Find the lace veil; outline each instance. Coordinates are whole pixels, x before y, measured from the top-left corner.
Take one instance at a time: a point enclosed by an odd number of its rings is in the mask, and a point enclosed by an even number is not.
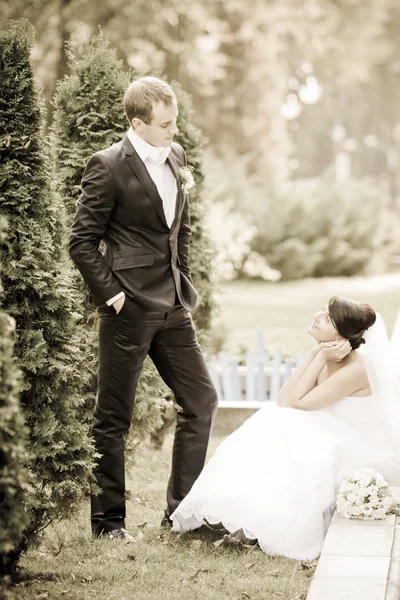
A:
[[[389,341],[384,323],[381,316],[378,312],[375,324],[365,332],[364,337],[366,343],[357,350],[365,356],[365,366],[372,394],[378,398],[382,412],[382,421],[385,425],[386,441],[391,451],[391,462],[397,474],[396,479],[400,480],[400,357],[396,355]]]

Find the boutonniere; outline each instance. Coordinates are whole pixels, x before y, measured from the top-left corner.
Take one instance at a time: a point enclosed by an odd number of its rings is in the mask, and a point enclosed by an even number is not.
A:
[[[194,170],[194,166],[185,166],[179,169],[179,173],[181,181],[181,188],[183,193],[186,194],[196,185],[192,173]]]

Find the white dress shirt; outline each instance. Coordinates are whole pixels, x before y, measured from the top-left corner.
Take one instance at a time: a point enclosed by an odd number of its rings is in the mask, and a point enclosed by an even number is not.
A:
[[[128,128],[127,135],[134,148],[146,167],[150,176],[154,182],[156,186],[163,203],[163,208],[165,217],[168,227],[171,227],[175,216],[177,192],[177,182],[166,160],[171,150],[171,147],[155,147],[149,144],[135,133],[132,128]],[[124,291],[105,302],[108,306],[112,305],[115,301],[124,295]]]

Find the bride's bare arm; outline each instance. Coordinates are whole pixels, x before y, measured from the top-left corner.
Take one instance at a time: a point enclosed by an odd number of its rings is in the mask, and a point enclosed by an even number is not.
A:
[[[291,394],[298,384],[300,380],[307,370],[319,352],[321,346],[317,346],[310,351],[309,351],[304,360],[294,371],[282,387],[279,392],[277,399],[277,404],[280,406],[290,406],[290,401],[289,399]],[[314,384],[316,386],[316,379]]]
[[[369,387],[367,375],[362,361],[354,361],[347,364],[327,378],[322,384],[313,387],[312,383],[321,371],[326,362],[323,354],[321,351],[314,361],[291,395],[290,400],[290,406],[303,410],[317,410],[324,408],[345,397],[353,395],[358,391]]]

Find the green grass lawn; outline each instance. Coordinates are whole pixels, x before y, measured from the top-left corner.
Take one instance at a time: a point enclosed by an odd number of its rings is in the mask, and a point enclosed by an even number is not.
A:
[[[221,308],[220,314],[216,321],[214,329],[224,334],[224,348],[236,354],[243,347],[254,349],[257,329],[264,329],[266,347],[271,350],[277,348],[290,355],[295,355],[312,347],[313,342],[306,330],[314,313],[325,305],[331,296],[338,295],[370,303],[376,311],[381,313],[390,335],[397,314],[400,309],[400,274],[389,274],[384,276],[366,277],[311,279],[295,282],[273,283],[254,281],[238,281],[221,284],[218,298]]]
[[[128,479],[128,487],[131,491],[127,507],[127,530],[138,538],[137,544],[128,544],[114,540],[93,540],[90,536],[88,502],[72,520],[48,528],[40,547],[27,553],[22,560],[21,581],[13,590],[15,600],[160,600],[247,600],[304,600],[315,567],[297,561],[268,556],[256,547],[238,549],[213,545],[223,535],[218,532],[195,532],[179,535],[159,527],[164,507],[165,493],[170,465],[172,438],[169,434],[162,452],[145,447],[140,453]],[[214,437],[210,445],[210,453],[221,442],[222,438]]]
[[[73,519],[48,528],[39,547],[28,552],[21,560],[21,580],[13,590],[14,600],[132,600],[225,600],[304,600],[314,569],[297,561],[264,555],[257,547],[238,549],[213,545],[222,535],[215,532],[194,532],[183,535],[174,534],[159,527],[165,503],[165,492],[169,473],[172,441],[168,435],[164,450],[158,451],[144,447],[137,458],[136,464],[128,475],[129,489],[127,528],[138,540],[136,544],[129,545],[116,541],[92,539],[90,535],[88,501]],[[277,347],[292,355],[308,349],[313,343],[305,331],[313,313],[324,305],[332,295],[341,295],[368,302],[381,313],[390,333],[400,306],[400,276],[389,275],[375,278],[328,279],[276,284],[257,282],[234,282],[221,285],[219,297],[221,305],[219,325],[225,333],[225,347],[235,353],[243,346],[254,347],[256,330],[264,329],[266,345],[270,350]],[[210,454],[223,439],[214,435],[210,445]]]

